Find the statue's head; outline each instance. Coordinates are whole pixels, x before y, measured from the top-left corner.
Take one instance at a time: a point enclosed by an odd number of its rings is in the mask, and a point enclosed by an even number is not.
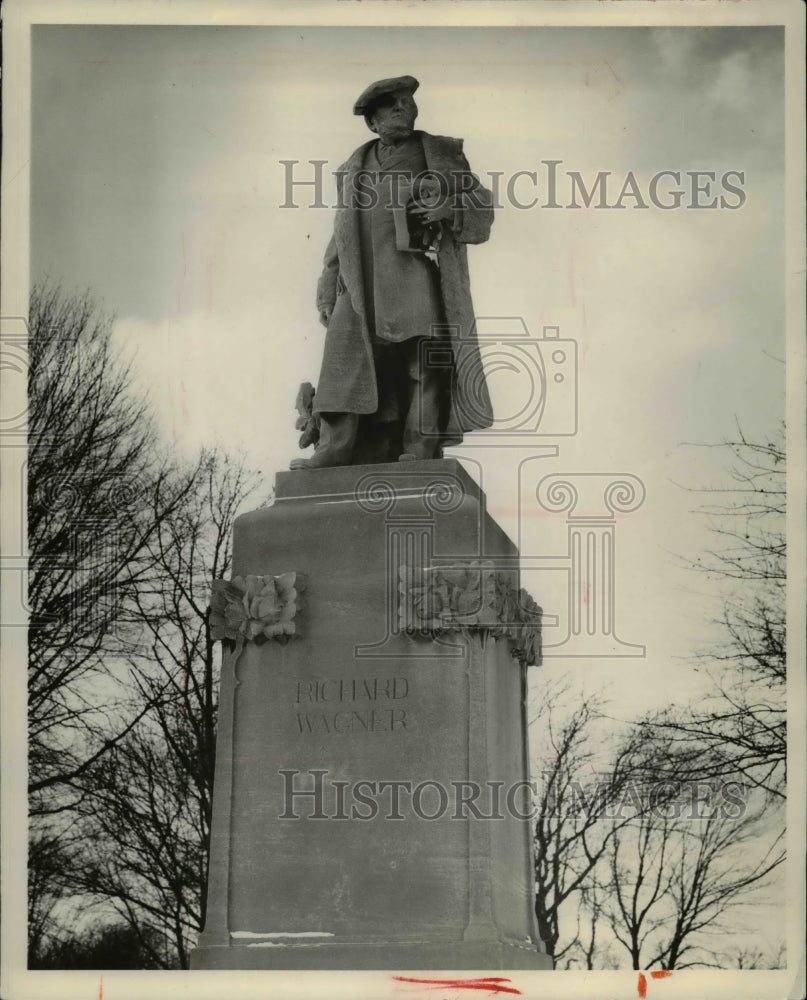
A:
[[[397,141],[409,136],[413,130],[418,111],[413,95],[420,83],[412,76],[403,76],[375,82],[366,89],[354,105],[354,114],[364,116],[367,126],[385,142]]]

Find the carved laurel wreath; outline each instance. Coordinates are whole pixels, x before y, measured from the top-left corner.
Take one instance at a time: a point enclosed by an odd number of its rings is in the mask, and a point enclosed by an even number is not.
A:
[[[221,579],[213,581],[210,602],[211,639],[233,643],[239,654],[245,642],[252,641],[259,645],[271,638],[284,642],[301,633],[297,616],[300,606],[299,594],[305,589],[305,578],[301,573],[291,572],[276,576],[237,576],[229,581]]]
[[[427,635],[461,632],[511,640],[513,656],[526,666],[541,664],[541,624],[542,610],[524,589],[517,589],[506,574],[495,571],[492,562],[477,560],[446,567],[417,568],[404,565],[399,569],[399,623],[406,632]]]

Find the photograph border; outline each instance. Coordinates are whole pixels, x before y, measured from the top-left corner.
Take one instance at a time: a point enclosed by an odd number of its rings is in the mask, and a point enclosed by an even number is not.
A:
[[[358,26],[468,25],[627,26],[785,25],[786,202],[785,217],[786,266],[788,507],[787,513],[789,709],[788,902],[788,968],[769,971],[682,970],[666,981],[648,984],[650,1000],[741,998],[756,1000],[802,997],[805,987],[805,829],[807,813],[805,809],[805,566],[807,562],[805,503],[807,380],[804,345],[805,201],[803,82],[805,74],[804,5],[784,0],[668,0],[578,0],[573,4],[557,0],[466,0],[397,5],[379,0],[318,0],[302,5],[291,0],[170,0],[7,0],[3,8],[4,36],[2,203],[2,337],[23,341],[29,289],[31,27],[36,24],[154,24]],[[360,1000],[401,994],[402,988],[385,972],[28,972],[25,966],[25,890],[26,824],[24,747],[26,708],[25,675],[26,646],[19,589],[26,553],[18,548],[25,512],[15,486],[25,465],[25,431],[0,442],[2,465],[2,723],[2,870],[2,977],[0,995],[6,1000],[58,1000],[89,996],[107,1000],[184,996],[213,1000],[222,997],[328,997]],[[637,972],[555,972],[549,989],[546,972],[512,973],[524,997],[637,997]],[[19,398],[19,372],[4,366],[0,375],[12,398]]]

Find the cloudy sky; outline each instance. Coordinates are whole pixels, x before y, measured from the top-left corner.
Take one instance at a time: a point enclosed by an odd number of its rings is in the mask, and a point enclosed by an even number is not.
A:
[[[642,507],[617,522],[617,628],[623,640],[647,646],[646,659],[579,662],[574,670],[663,700],[678,692],[693,649],[708,639],[708,620],[718,605],[708,583],[680,563],[704,546],[704,518],[691,512],[707,497],[691,492],[725,485],[725,455],[707,446],[736,434],[737,420],[751,435],[768,435],[784,414],[783,233],[783,33],[781,28],[547,28],[113,27],[36,25],[33,36],[31,276],[59,278],[68,288],[87,286],[115,317],[120,349],[132,353],[172,446],[188,451],[215,440],[242,451],[269,479],[297,453],[293,403],[298,383],[317,378],[323,338],[312,300],[333,212],[311,207],[311,188],[296,188],[300,209],[284,209],[287,159],[300,161],[294,177],[310,179],[312,159],[325,160],[325,201],[333,197],[330,172],[371,135],[351,104],[370,81],[407,72],[420,79],[418,127],[463,138],[471,166],[488,184],[499,173],[503,201],[488,245],[469,248],[477,316],[512,318],[490,328],[504,337],[521,318],[534,338],[548,325],[577,343],[579,427],[576,436],[522,438],[523,447],[491,450],[468,441],[462,450],[488,494],[491,510],[530,557],[557,555],[565,550],[565,516],[542,513],[534,499],[537,480],[549,473],[627,473],[640,478],[648,494]],[[600,171],[609,171],[606,203],[613,204],[631,170],[647,208],[628,196],[620,208],[546,208],[547,160],[558,160],[558,203],[571,203],[569,172],[578,172],[589,189]],[[566,615],[563,576],[534,569],[524,579],[547,612]],[[685,195],[680,209],[658,209],[647,194],[651,177],[661,170],[681,172]],[[535,171],[539,204],[527,210],[506,203],[506,181],[519,171]],[[504,423],[524,385],[519,372],[490,377],[497,412]],[[713,171],[718,181],[699,201],[723,194],[731,207],[695,210],[687,171]],[[521,204],[537,195],[526,174],[514,190]],[[537,446],[558,444],[559,454],[535,460]],[[658,187],[667,205],[674,185],[668,177]],[[733,183],[741,198],[720,186],[727,170]],[[548,669],[570,670],[569,661],[549,661]]]

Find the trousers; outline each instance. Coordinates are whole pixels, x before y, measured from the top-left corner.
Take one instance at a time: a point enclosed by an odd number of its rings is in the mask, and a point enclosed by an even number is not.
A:
[[[401,342],[373,341],[373,350],[379,398],[379,409],[377,413],[365,416],[348,413],[321,413],[320,441],[318,451],[324,460],[356,464],[395,461],[402,457],[423,460],[442,457],[441,430],[445,427],[450,389],[448,370],[429,363],[425,349],[427,342],[434,349],[434,338],[413,337]]]

